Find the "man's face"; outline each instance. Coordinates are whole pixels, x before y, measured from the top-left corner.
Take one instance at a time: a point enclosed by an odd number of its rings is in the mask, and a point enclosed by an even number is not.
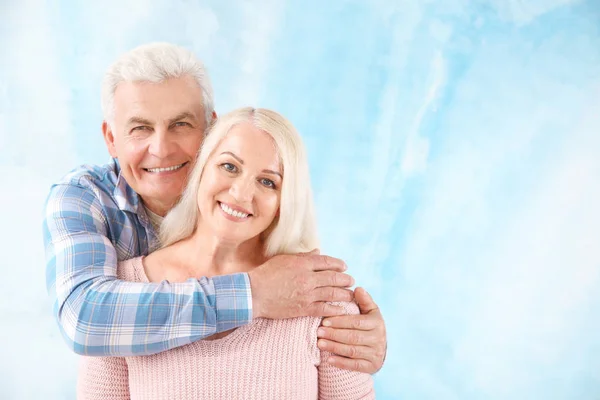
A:
[[[175,203],[183,191],[189,172],[193,165],[205,131],[205,121],[201,89],[191,77],[168,79],[162,83],[138,82],[123,82],[118,85],[114,97],[114,116],[112,124],[103,123],[103,133],[110,154],[119,160],[123,176],[127,182],[142,198],[146,206],[159,215],[164,215]]]

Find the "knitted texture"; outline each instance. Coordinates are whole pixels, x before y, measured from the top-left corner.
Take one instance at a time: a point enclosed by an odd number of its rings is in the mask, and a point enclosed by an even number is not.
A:
[[[375,397],[371,375],[334,368],[325,362],[330,354],[317,348],[317,330],[321,322],[320,318],[305,317],[282,320],[256,319],[248,325],[238,328],[223,338],[203,340],[154,355],[130,357],[82,357],[77,388],[78,399],[100,400],[141,399],[229,399],[371,399]],[[119,263],[118,274],[120,279],[131,281],[147,281],[140,257]],[[359,310],[355,303],[342,303],[348,314],[357,314]]]

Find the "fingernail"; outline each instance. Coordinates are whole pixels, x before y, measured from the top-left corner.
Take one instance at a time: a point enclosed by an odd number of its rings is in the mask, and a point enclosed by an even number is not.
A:
[[[326,331],[324,330],[326,329],[320,328],[319,328],[317,332],[318,336],[320,337],[325,336]]]
[[[331,326],[331,322],[328,320],[323,320],[322,323],[322,325],[327,327]]]
[[[319,340],[318,343],[317,342],[319,348],[324,349],[326,348],[326,341],[322,340]]]

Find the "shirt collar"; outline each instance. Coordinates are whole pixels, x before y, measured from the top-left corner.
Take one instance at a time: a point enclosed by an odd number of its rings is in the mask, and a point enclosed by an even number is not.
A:
[[[117,159],[114,158],[108,163],[112,166],[117,178],[113,194],[117,205],[120,210],[130,212],[137,215],[142,225],[145,229],[148,235],[148,245],[150,250],[152,251],[158,248],[158,238],[154,227],[150,220],[140,197],[126,181],[123,175]]]
[[[118,160],[112,157],[110,164],[112,164],[114,170],[117,178],[113,194],[117,204],[120,210],[127,211],[138,214],[143,213],[145,214],[143,205],[142,206],[140,197],[126,181],[122,173]]]

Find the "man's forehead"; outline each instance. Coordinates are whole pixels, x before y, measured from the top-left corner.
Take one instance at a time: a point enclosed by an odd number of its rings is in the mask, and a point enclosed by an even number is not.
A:
[[[120,110],[122,111],[118,117],[125,122],[129,122],[139,120],[151,121],[156,123],[167,122],[172,122],[176,120],[191,120],[198,121],[203,120],[203,108],[201,105],[197,107],[161,107],[160,111],[153,110],[143,106],[131,104],[131,106]]]
[[[118,120],[127,123],[132,121],[141,119],[157,123],[166,122],[183,119],[189,119],[197,121],[203,120],[204,109],[201,103],[190,105],[185,105],[163,104],[153,105],[149,104],[147,100],[133,101],[120,105],[116,104],[115,111],[115,115]]]
[[[168,120],[183,115],[198,119],[202,117],[204,111],[201,90],[197,87],[179,81],[177,85],[172,82],[155,83],[149,82],[121,82],[115,90],[115,115],[118,119],[127,121],[133,118],[142,118],[152,120]]]

